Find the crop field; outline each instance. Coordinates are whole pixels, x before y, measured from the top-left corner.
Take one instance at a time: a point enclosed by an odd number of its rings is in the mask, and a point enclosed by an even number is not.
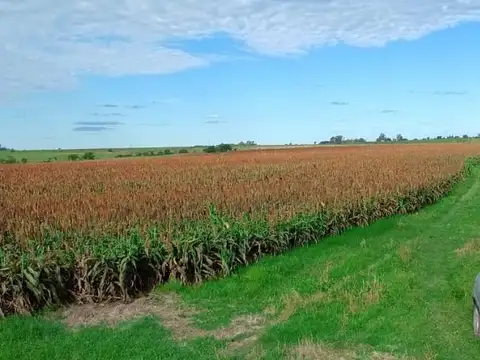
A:
[[[50,163],[0,166],[0,309],[4,314],[29,312],[53,303],[125,300],[159,283],[174,279],[184,283],[198,283],[210,278],[227,275],[240,266],[255,262],[265,254],[277,254],[294,247],[320,241],[325,236],[337,234],[353,226],[363,226],[385,216],[412,212],[443,197],[468,170],[465,162],[468,157],[480,154],[480,143],[463,144],[384,145],[262,150],[215,155],[90,161],[75,163]]]

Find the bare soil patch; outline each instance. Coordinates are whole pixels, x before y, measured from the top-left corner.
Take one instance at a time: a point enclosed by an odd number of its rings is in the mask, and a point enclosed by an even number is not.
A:
[[[390,353],[371,351],[370,347],[361,345],[353,349],[335,348],[325,344],[312,342],[312,341],[305,340],[298,345],[288,350],[287,359],[290,360],[416,360],[411,357],[398,357]]]
[[[356,360],[356,354],[353,350],[337,349],[320,344],[318,344],[308,341],[303,341],[297,346],[290,350],[287,359],[292,360],[315,360],[319,359],[326,360]]]
[[[61,316],[65,325],[75,329],[84,326],[106,325],[110,327],[114,327],[121,322],[138,319],[147,316],[151,316],[158,317],[164,327],[172,331],[175,338],[181,339],[198,337],[207,335],[206,331],[196,328],[192,322],[192,316],[200,312],[192,308],[188,308],[181,303],[178,295],[171,293],[165,293],[137,299],[129,303],[120,302],[103,304],[85,304],[72,306],[62,311]]]
[[[77,305],[61,310],[59,315],[66,326],[74,330],[86,326],[106,325],[113,327],[124,321],[133,320],[147,316],[157,317],[162,325],[172,332],[173,337],[177,340],[185,340],[208,336],[213,336],[219,340],[231,340],[227,348],[233,351],[237,349],[256,342],[258,335],[268,324],[266,316],[262,315],[245,315],[234,318],[228,326],[208,331],[196,327],[192,317],[201,311],[184,305],[178,295],[174,293],[161,293],[138,299],[130,303],[90,304]]]
[[[458,257],[463,257],[472,255],[480,253],[480,239],[473,239],[469,241],[461,248],[456,249],[455,252]]]

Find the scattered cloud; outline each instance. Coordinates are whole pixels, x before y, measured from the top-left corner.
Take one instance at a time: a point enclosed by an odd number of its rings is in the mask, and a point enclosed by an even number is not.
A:
[[[74,123],[75,127],[74,126],[73,131],[78,132],[91,132],[96,133],[109,130],[114,130],[117,126],[124,125],[124,123],[119,121],[87,121],[83,120],[81,121],[77,121]]]
[[[432,94],[434,95],[447,96],[459,96],[466,95],[469,93],[466,91],[436,91]]]
[[[208,124],[217,124],[226,123],[226,121],[218,120],[208,120],[203,123]]]
[[[330,102],[331,105],[340,106],[344,106],[349,105],[349,103],[344,101],[334,101]]]
[[[146,108],[146,106],[144,105],[129,105],[125,106],[126,108],[133,109],[139,109]]]
[[[112,130],[113,129],[105,126],[78,126],[80,127],[75,127],[74,126],[73,131],[78,132],[100,132],[110,130]]]
[[[90,126],[113,126],[124,125],[124,123],[119,121],[79,121],[75,122],[75,125]]]
[[[119,105],[111,104],[105,104],[101,105],[102,107],[107,108],[117,108],[118,106]]]
[[[162,127],[169,126],[172,124],[168,123],[139,123],[138,126],[156,127]]]
[[[385,109],[380,112],[383,114],[391,114],[398,113],[398,110],[390,109]]]
[[[226,123],[226,121],[222,120],[220,115],[216,113],[210,113],[212,114],[207,114],[206,116],[209,120],[204,121],[205,124],[217,124]]]
[[[95,113],[90,113],[91,116],[100,117],[121,117],[126,116],[122,113],[118,112],[105,113],[101,113],[93,112]]]
[[[139,2],[120,0],[73,0],[60,2],[56,0],[30,0],[16,1],[0,0],[0,96],[16,93],[75,88],[78,76],[87,75],[116,76],[172,73],[192,68],[204,67],[216,62],[228,60],[230,56],[213,53],[195,54],[187,48],[181,49],[171,45],[172,40],[204,39],[221,34],[241,44],[252,53],[274,56],[300,55],[315,47],[332,45],[338,43],[362,47],[377,47],[398,39],[413,40],[435,31],[461,23],[480,20],[480,0],[426,0],[421,2],[410,0],[370,1],[358,2],[347,0],[284,0],[280,1],[262,0],[209,0],[203,1],[183,0],[169,1],[143,0]]]

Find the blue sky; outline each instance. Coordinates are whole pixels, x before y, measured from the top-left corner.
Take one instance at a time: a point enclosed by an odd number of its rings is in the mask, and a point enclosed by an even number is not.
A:
[[[375,139],[381,131],[393,137],[398,133],[411,137],[480,133],[480,22],[480,0],[434,0],[424,2],[372,0],[355,3],[345,0],[318,1],[308,0],[233,0],[227,4],[214,0],[202,3],[191,0],[166,1],[162,4],[152,0],[137,2],[105,0],[90,1],[72,1],[58,7],[53,0],[28,0],[19,4],[0,1],[0,13],[5,20],[0,27],[0,96],[0,144],[18,149],[168,146],[206,144],[252,140],[262,144],[311,143],[338,135]]]

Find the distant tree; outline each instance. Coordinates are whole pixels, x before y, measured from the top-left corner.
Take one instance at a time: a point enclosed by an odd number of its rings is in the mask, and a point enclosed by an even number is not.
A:
[[[79,155],[77,154],[69,154],[68,156],[68,160],[71,161],[77,161],[79,159]]]
[[[217,144],[216,148],[218,152],[228,152],[233,150],[232,145],[223,143],[222,143],[218,145]]]
[[[470,137],[466,134],[465,134],[461,137],[464,139],[468,139]]]
[[[179,154],[184,154],[188,153],[188,150],[186,149],[180,149],[179,152]]]
[[[381,133],[376,140],[378,142],[382,142],[386,141],[387,137],[386,136],[384,133]]]
[[[2,163],[9,164],[16,164],[17,162],[16,158],[10,155],[4,160],[2,158]]]
[[[344,139],[343,135],[335,135],[337,136],[332,136],[330,139],[330,143],[333,144],[343,144],[341,143],[345,140]]]
[[[0,144],[0,151],[8,151],[8,149],[7,148]]]
[[[440,135],[435,138],[438,140],[440,140],[444,138]]]
[[[109,147],[108,152],[113,152],[113,150],[114,149],[110,148]]]
[[[95,154],[92,152],[85,152],[83,156],[83,159],[86,160],[94,160],[95,158]]]
[[[233,148],[231,144],[229,144],[221,143],[221,144],[214,146],[209,146],[203,149],[203,151],[207,153],[226,152],[233,151]]]
[[[164,149],[163,154],[166,155],[172,155],[173,153],[174,152],[170,149]]]
[[[22,164],[26,164],[28,161],[28,159],[26,158],[22,158],[21,160]]]
[[[255,141],[249,140],[245,141],[240,141],[237,145],[241,147],[246,146],[255,146],[257,145]]]
[[[203,151],[207,153],[215,153],[217,150],[215,146],[209,146],[203,149]]]
[[[407,140],[401,135],[403,134],[398,134],[397,133],[396,138],[395,140],[400,142],[401,141]]]

